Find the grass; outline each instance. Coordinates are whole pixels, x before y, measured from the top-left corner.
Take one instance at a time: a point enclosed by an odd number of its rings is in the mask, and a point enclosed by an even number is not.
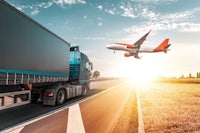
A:
[[[140,91],[139,92],[141,105],[143,117],[145,132],[146,133],[157,133],[161,132],[168,133],[174,132],[178,133],[189,132],[200,132],[200,84],[181,84],[175,83],[177,84],[161,83],[151,83],[153,84],[149,84],[146,86],[141,86],[136,88]]]

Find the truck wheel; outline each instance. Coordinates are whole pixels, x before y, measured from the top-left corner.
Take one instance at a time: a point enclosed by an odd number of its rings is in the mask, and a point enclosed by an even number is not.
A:
[[[82,96],[83,94],[83,96],[87,94],[88,90],[88,89],[87,85],[83,85],[82,89],[83,91]]]
[[[63,104],[65,101],[66,93],[65,95],[65,90],[63,89],[59,89],[58,93],[57,94],[56,100],[56,104],[59,105]]]

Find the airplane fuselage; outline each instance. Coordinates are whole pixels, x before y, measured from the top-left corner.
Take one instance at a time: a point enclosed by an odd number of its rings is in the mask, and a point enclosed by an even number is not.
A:
[[[106,46],[108,49],[115,50],[125,51],[133,54],[138,53],[153,53],[155,48],[143,46],[139,47],[141,48],[137,50],[137,48],[128,48],[125,46],[115,44],[111,44]]]

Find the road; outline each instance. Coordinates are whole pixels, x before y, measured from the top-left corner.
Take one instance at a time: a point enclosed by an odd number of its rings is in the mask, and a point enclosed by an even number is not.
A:
[[[13,126],[19,123],[21,124],[14,130],[24,133],[30,132],[34,133],[35,132],[39,133],[46,132],[57,132],[61,133],[72,132],[84,132],[91,133],[113,132],[114,129],[119,120],[120,117],[132,93],[133,88],[127,84],[124,80],[107,80],[105,81],[91,82],[91,89],[87,96],[83,97],[80,97],[72,99],[64,105],[56,107],[52,107],[33,104],[27,105],[13,109],[6,110],[0,112],[0,130],[4,129],[8,127]],[[84,100],[81,103],[80,100]],[[24,120],[26,123],[23,124]]]

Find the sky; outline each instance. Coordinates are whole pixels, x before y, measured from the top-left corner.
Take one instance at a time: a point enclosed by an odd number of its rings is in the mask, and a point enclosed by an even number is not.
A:
[[[188,76],[190,72],[194,76],[196,76],[196,72],[200,72],[200,0],[118,0],[37,0],[5,0],[30,17],[42,25],[73,45],[79,45],[81,51],[87,54],[94,66],[94,70],[100,71],[101,76],[106,77],[114,77],[147,78],[153,78],[159,76],[173,76],[177,77],[183,75]],[[166,38],[170,38],[170,50],[167,54],[163,53],[157,53],[153,54],[141,53],[142,58],[139,60],[132,57],[124,57],[124,51],[114,52],[105,48],[105,46],[113,42],[117,42],[134,43],[143,35],[151,29],[152,31],[143,45],[155,47],[161,43]]]

